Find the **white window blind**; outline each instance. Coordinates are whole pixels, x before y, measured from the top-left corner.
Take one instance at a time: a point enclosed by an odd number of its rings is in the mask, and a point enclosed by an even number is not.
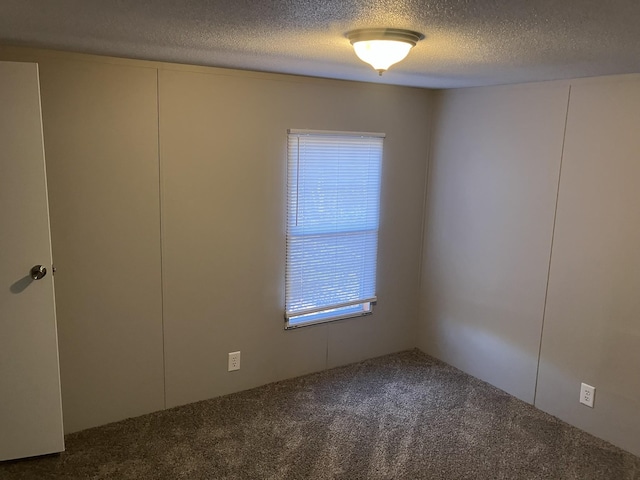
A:
[[[383,142],[383,134],[374,134],[292,131],[288,135],[288,173],[285,317],[288,328],[337,319],[363,315],[371,313],[371,303],[376,301],[376,278],[380,185]]]

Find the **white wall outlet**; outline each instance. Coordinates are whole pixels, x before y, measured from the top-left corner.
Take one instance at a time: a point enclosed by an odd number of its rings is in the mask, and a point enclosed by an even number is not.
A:
[[[580,403],[592,408],[594,407],[595,387],[589,385],[584,383],[581,384],[580,399]]]
[[[228,355],[228,371],[233,371],[241,369],[240,368],[241,351],[237,351],[235,352],[230,352]]]

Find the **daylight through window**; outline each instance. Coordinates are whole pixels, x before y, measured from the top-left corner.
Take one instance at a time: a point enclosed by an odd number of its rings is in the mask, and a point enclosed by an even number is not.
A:
[[[381,169],[384,134],[322,132],[291,130],[288,137],[288,160],[287,233],[285,316],[287,328],[369,314],[376,299],[376,275]]]

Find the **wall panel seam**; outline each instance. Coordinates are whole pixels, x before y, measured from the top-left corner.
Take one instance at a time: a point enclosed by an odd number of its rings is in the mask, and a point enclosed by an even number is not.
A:
[[[421,314],[423,303],[423,297],[422,292],[424,272],[424,263],[426,234],[426,230],[428,226],[429,184],[431,172],[433,153],[434,133],[437,117],[436,112],[437,110],[436,105],[440,100],[440,91],[437,95],[432,96],[431,103],[432,108],[429,114],[429,143],[427,153],[425,175],[423,194],[421,240],[418,267],[418,309],[416,321],[418,328],[421,322]],[[420,344],[420,335],[417,334],[418,344]],[[419,345],[414,346],[419,348]]]
[[[160,231],[159,230],[160,254],[160,274],[161,296],[161,316],[162,338],[162,361],[163,383],[163,408],[167,409],[167,396],[166,379],[167,375],[166,368],[166,356],[165,323],[164,319],[165,305],[164,259],[164,240],[163,203],[163,175],[161,157],[161,148],[160,107],[160,88],[159,69],[156,67],[156,93],[157,123],[157,150],[158,174],[159,219]]]
[[[550,248],[545,293],[541,328],[540,332],[539,347],[536,372],[534,390],[533,405],[536,405],[541,358],[544,328],[547,310],[547,303],[549,291],[550,277],[553,254],[553,249],[559,200],[560,187],[565,146],[571,96],[571,83],[568,89],[567,107],[566,107],[564,127],[558,174],[558,179],[556,191],[556,195]]]

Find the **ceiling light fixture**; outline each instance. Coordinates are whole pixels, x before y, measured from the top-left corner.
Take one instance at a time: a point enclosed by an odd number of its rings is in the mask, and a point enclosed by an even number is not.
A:
[[[400,29],[386,28],[374,28],[372,29],[358,29],[347,32],[346,36],[353,46],[356,54],[361,60],[371,65],[380,75],[392,65],[404,59],[417,42],[423,39],[424,35],[414,31]]]

